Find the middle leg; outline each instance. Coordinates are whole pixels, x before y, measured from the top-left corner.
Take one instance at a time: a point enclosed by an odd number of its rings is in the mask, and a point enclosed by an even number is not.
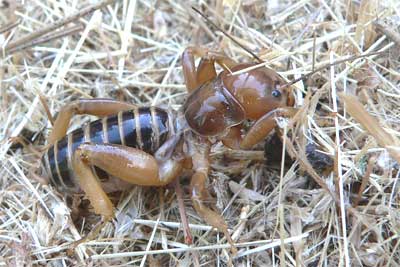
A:
[[[202,144],[195,144],[191,149],[193,153],[192,157],[193,167],[194,173],[191,180],[191,197],[193,205],[196,211],[206,222],[214,227],[220,231],[224,234],[228,242],[231,246],[231,249],[234,254],[237,252],[236,248],[234,247],[234,243],[228,231],[227,225],[225,221],[221,215],[212,210],[204,204],[204,200],[207,196],[206,186],[206,182],[208,178],[209,166],[209,162],[208,158],[210,150],[210,145],[207,141],[203,140]]]

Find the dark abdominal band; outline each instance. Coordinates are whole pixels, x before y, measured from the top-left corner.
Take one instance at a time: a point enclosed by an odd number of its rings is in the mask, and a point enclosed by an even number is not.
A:
[[[44,165],[52,183],[61,190],[78,191],[78,185],[75,180],[71,162],[74,151],[84,142],[99,144],[109,143],[110,144],[119,144],[140,149],[148,153],[153,154],[166,141],[169,134],[169,116],[166,110],[155,107],[143,107],[128,111],[122,111],[117,114],[100,119],[87,124],[83,128],[79,128],[71,132],[50,147],[42,159]],[[104,176],[104,172],[98,168],[92,167],[96,175],[100,178]]]

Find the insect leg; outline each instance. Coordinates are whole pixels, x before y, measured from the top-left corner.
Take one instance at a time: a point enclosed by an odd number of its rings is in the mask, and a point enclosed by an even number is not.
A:
[[[215,62],[217,62],[221,67],[225,69],[229,69],[238,64],[235,61],[224,55],[220,53],[211,51],[207,49],[199,47],[189,47],[185,49],[182,55],[182,64],[185,81],[186,86],[188,91],[191,92],[197,88],[202,84],[213,79],[217,76],[215,69]],[[196,71],[195,61],[195,57],[199,57],[203,59],[201,61]]]
[[[197,72],[196,77],[198,85],[198,86],[212,80],[217,77],[217,74],[215,68],[215,61],[211,59],[206,58],[202,58],[197,68]]]
[[[81,188],[90,202],[97,214],[102,215],[103,221],[95,227],[89,235],[82,239],[75,242],[72,247],[75,247],[86,240],[91,239],[96,236],[105,224],[114,217],[114,207],[98,181],[94,175],[91,166],[93,165],[102,169],[112,175],[133,184],[155,186],[161,186],[167,184],[180,174],[181,168],[180,163],[172,160],[168,160],[160,164],[150,155],[138,149],[119,145],[83,143],[74,151],[72,166]],[[159,176],[159,170],[164,172]]]
[[[79,156],[79,152],[75,152],[73,159],[73,168],[76,176],[82,189],[85,193],[90,202],[94,208],[95,212],[96,213],[102,216],[102,221],[98,223],[90,233],[86,236],[79,240],[75,241],[72,245],[72,250],[80,244],[88,240],[92,239],[99,233],[106,223],[112,219],[114,215],[114,207],[110,200],[102,188],[100,183],[95,176],[90,165],[85,162],[85,159]]]
[[[279,108],[272,111],[266,114],[256,121],[249,130],[244,137],[240,144],[240,148],[245,149],[249,149],[256,144],[265,138],[277,125],[275,118],[278,117],[293,117],[297,113],[298,109],[291,107],[287,107],[283,108]]]
[[[209,163],[208,156],[210,151],[210,147],[209,143],[204,143],[202,144],[197,144],[192,157],[193,167],[195,172],[191,180],[191,198],[195,209],[198,214],[209,224],[216,228],[223,233],[226,237],[228,242],[231,244],[233,253],[236,253],[236,248],[234,247],[234,243],[228,231],[228,228],[225,221],[221,215],[212,210],[204,204],[204,200],[207,196],[206,186],[206,182],[208,178],[209,167]]]
[[[137,106],[127,103],[110,99],[98,98],[96,99],[80,99],[65,106],[61,110],[58,115],[53,128],[48,138],[48,144],[54,144],[55,141],[61,139],[66,133],[71,119],[73,115],[80,114],[85,114],[97,116],[105,116],[109,115],[116,114],[121,111],[133,109]]]
[[[173,159],[169,159],[159,163],[153,156],[141,150],[134,148],[121,145],[109,144],[98,144],[84,143],[78,147],[74,154],[74,162],[79,161],[79,159],[89,165],[93,165],[100,168],[111,175],[133,184],[145,186],[163,186],[171,182],[180,172],[181,168],[181,164]],[[83,186],[82,187],[86,194],[86,191]]]
[[[237,125],[230,128],[226,134],[220,138],[224,145],[232,149],[240,149],[241,139],[241,131],[242,127],[241,125]]]
[[[72,167],[81,188],[85,193],[86,197],[88,198],[94,209],[96,214],[102,215],[106,220],[110,220],[114,215],[114,209],[113,205],[101,186],[101,183],[97,179],[93,173],[91,166],[87,159],[82,153],[82,151],[78,148],[75,152],[73,158]]]

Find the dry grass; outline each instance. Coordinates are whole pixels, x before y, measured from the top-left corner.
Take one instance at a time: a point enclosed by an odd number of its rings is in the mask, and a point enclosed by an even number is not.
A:
[[[28,1],[23,4],[12,0],[3,0],[0,10],[0,24],[5,31],[1,36],[3,55],[0,60],[1,98],[0,160],[0,266],[121,266],[125,265],[176,266],[222,266],[226,265],[247,266],[400,266],[399,232],[400,227],[399,192],[399,148],[400,82],[399,42],[400,2],[387,0],[335,1],[214,1],[210,3],[177,1],[115,1],[99,11],[77,15],[59,25],[55,22],[68,17],[95,1]],[[228,223],[239,250],[236,256],[231,255],[224,239],[203,222],[194,211],[188,196],[188,178],[182,177],[186,208],[195,242],[191,247],[185,244],[175,195],[172,187],[161,189],[136,187],[130,191],[112,195],[117,207],[116,220],[108,224],[96,239],[69,251],[71,243],[87,233],[99,219],[86,209],[67,206],[65,199],[50,186],[42,184],[43,178],[33,172],[39,163],[35,152],[10,145],[9,137],[21,136],[33,140],[35,148],[44,144],[44,137],[51,126],[38,96],[43,95],[53,115],[65,104],[82,97],[110,97],[144,105],[164,105],[177,110],[184,100],[185,92],[180,64],[180,54],[187,45],[199,45],[222,51],[238,61],[252,61],[247,53],[207,24],[190,10],[190,5],[199,6],[216,22],[288,79],[292,80],[319,67],[350,56],[379,51],[384,53],[330,67],[295,85],[296,105],[302,108],[292,122],[283,121],[284,147],[296,160],[281,172],[264,163],[262,143],[251,151],[230,151],[217,143],[213,148],[210,187],[218,208]],[[335,161],[334,172],[320,172],[305,157],[305,146],[311,141]],[[74,118],[72,129],[80,126],[87,117]],[[341,92],[357,96],[358,104]],[[47,33],[42,30],[54,24]]]

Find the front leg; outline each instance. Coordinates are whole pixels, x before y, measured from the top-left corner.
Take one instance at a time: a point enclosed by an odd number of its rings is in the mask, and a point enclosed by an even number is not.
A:
[[[227,224],[221,215],[212,210],[204,204],[204,200],[208,195],[206,188],[206,182],[208,178],[209,166],[209,162],[208,158],[210,150],[210,144],[202,138],[203,143],[197,144],[192,144],[191,150],[192,154],[193,169],[195,172],[192,177],[191,182],[191,197],[193,205],[196,211],[203,220],[217,229],[223,233],[231,246],[231,249],[234,254],[237,252],[228,230]]]
[[[298,109],[291,107],[287,107],[283,108],[278,108],[266,114],[256,121],[249,130],[239,144],[241,149],[249,149],[256,144],[265,139],[268,135],[277,125],[276,121],[276,117],[293,117],[297,113]]]

